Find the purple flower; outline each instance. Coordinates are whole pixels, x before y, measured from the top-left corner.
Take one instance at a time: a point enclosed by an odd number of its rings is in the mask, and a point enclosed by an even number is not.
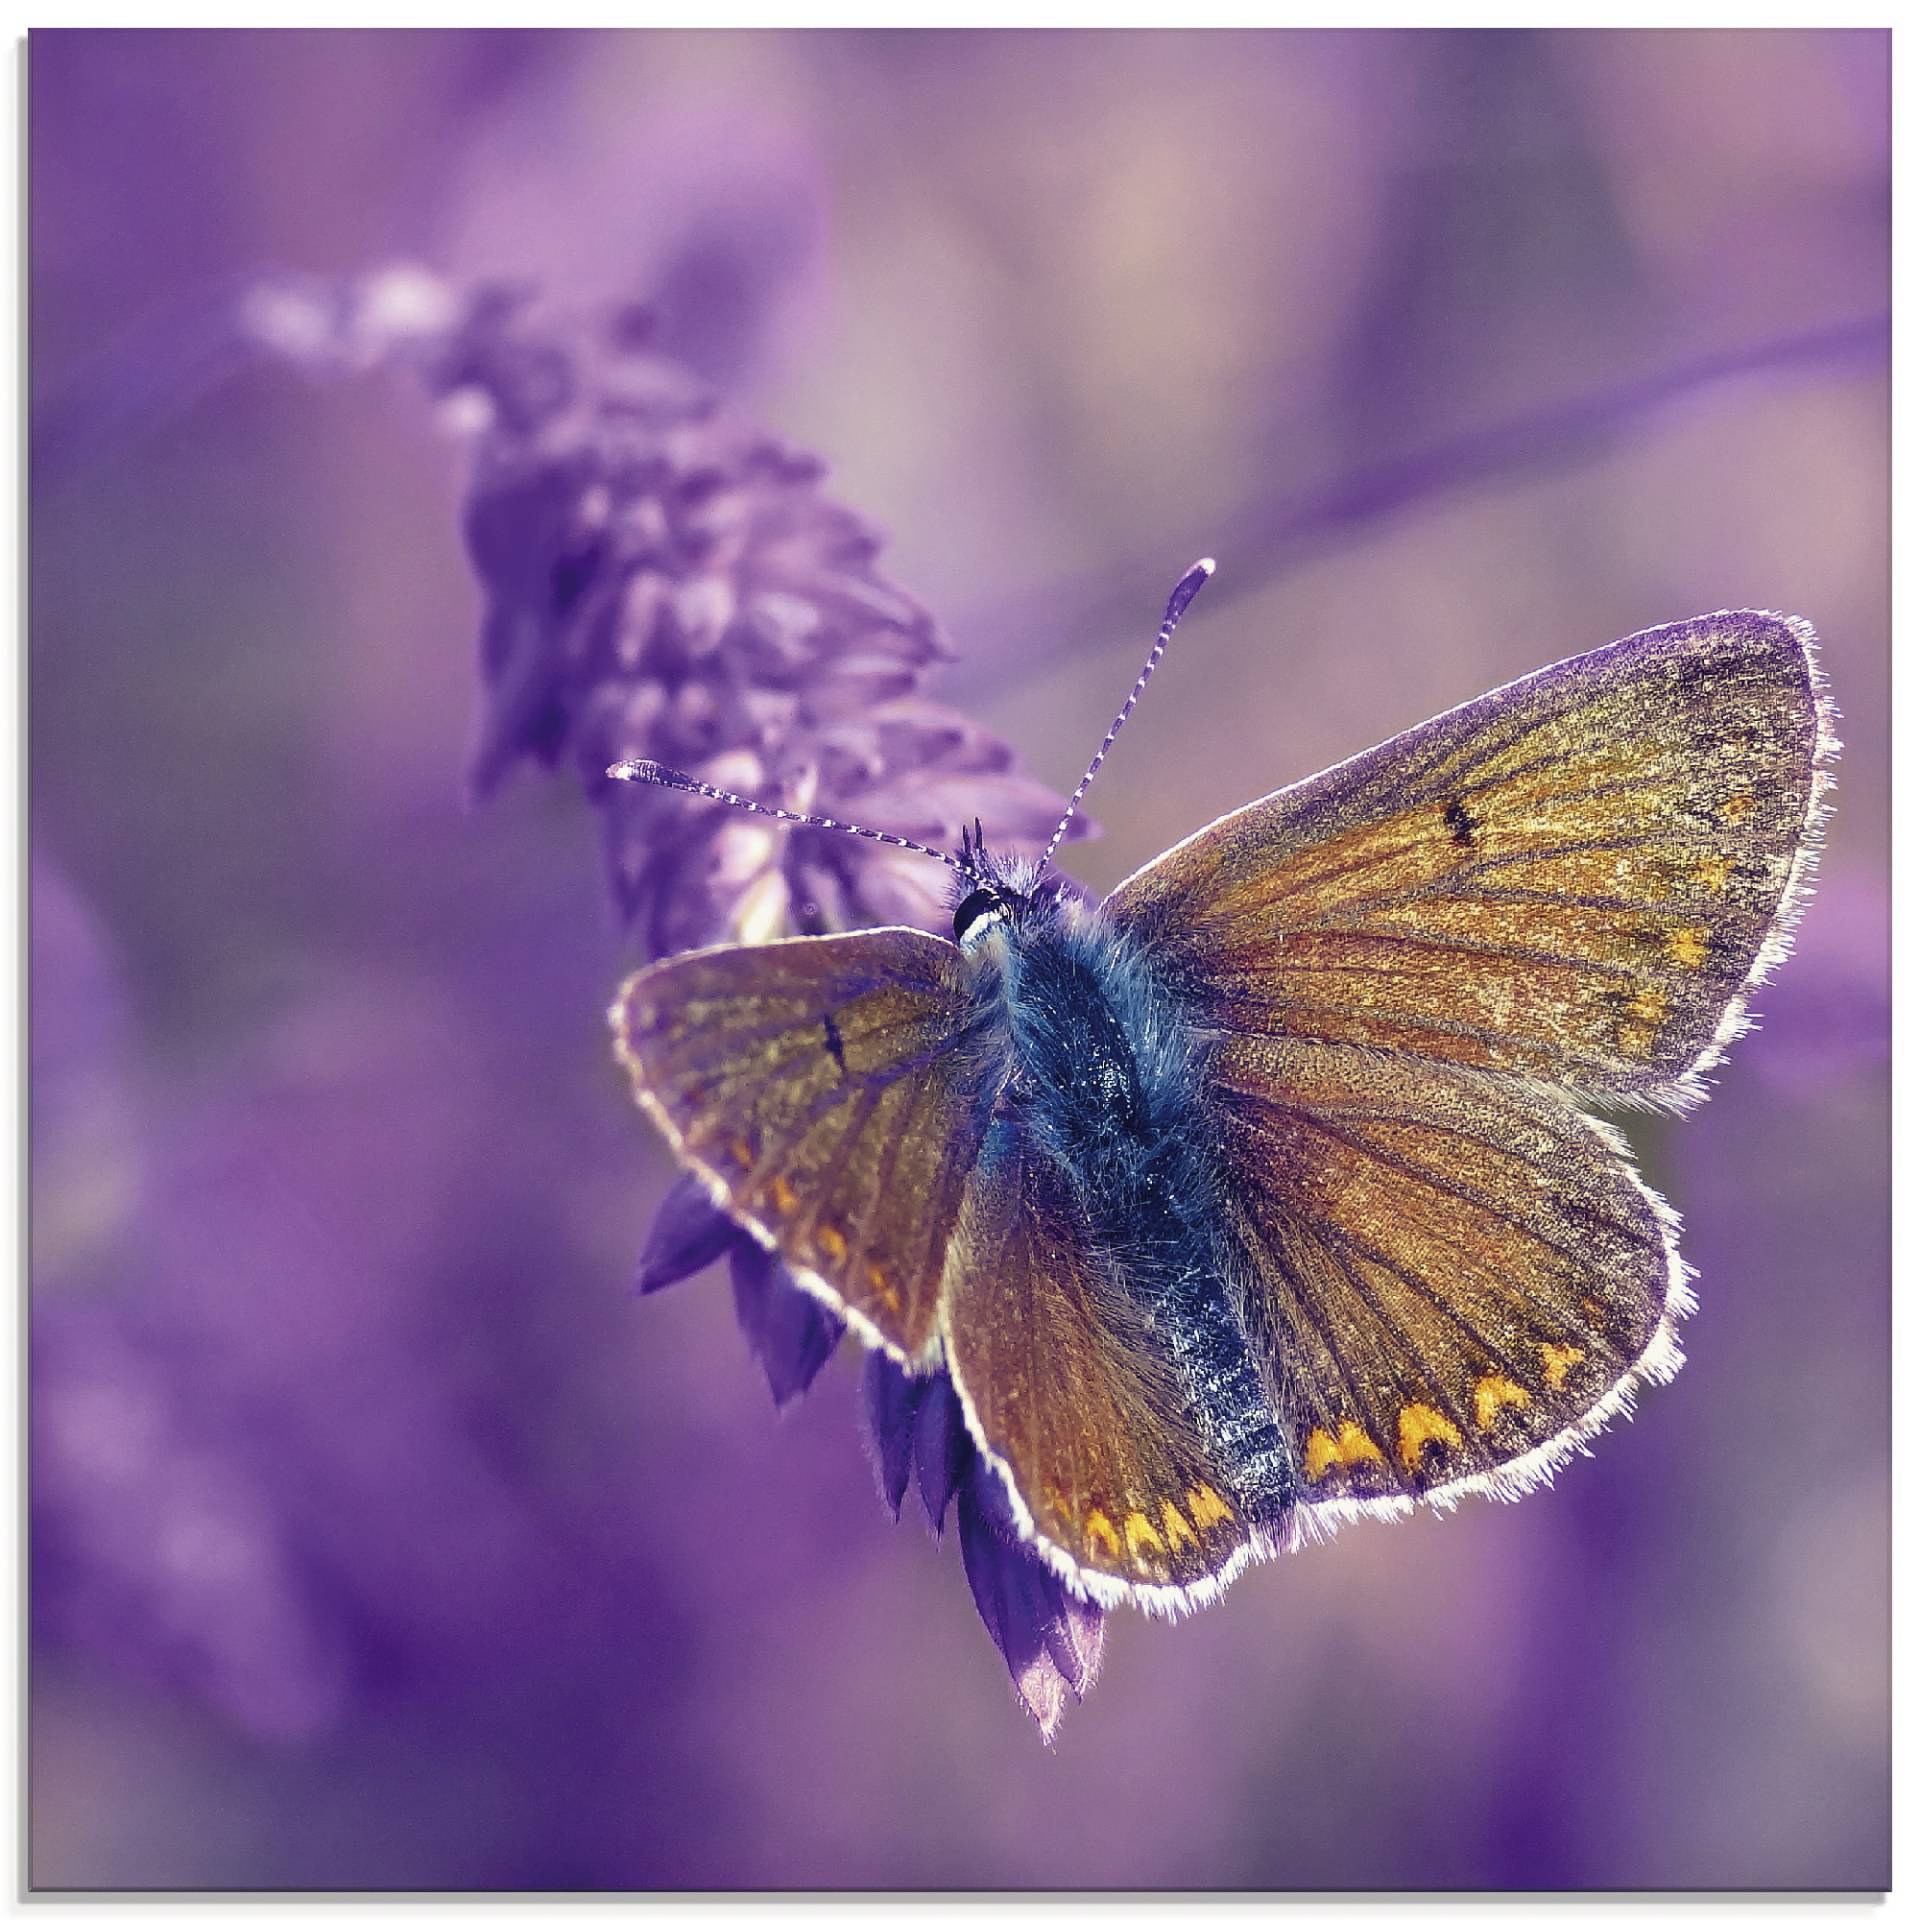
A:
[[[1077,1598],[1020,1538],[1000,1481],[973,1445],[953,1386],[945,1374],[911,1376],[878,1351],[867,1359],[862,1394],[883,1496],[898,1516],[910,1476],[917,1485],[929,1525],[937,1535],[956,1496],[962,1558],[977,1608],[1011,1673],[1018,1696],[1051,1742],[1069,1697],[1082,1697],[1097,1675],[1104,1637],[1104,1613],[1096,1604]]]
[[[566,315],[513,286],[458,291],[423,273],[399,270],[344,286],[283,281],[254,290],[246,325],[259,344],[308,365],[343,371],[391,363],[411,370],[473,447],[464,534],[487,600],[480,646],[486,705],[471,780],[484,798],[519,761],[572,768],[602,816],[609,878],[620,913],[648,954],[874,924],[944,924],[948,875],[922,856],[824,829],[789,826],[605,778],[611,763],[644,758],[765,804],[827,814],[937,847],[980,818],[1005,850],[1037,853],[1061,815],[1062,797],[1020,773],[1008,746],[920,693],[922,676],[948,653],[927,611],[876,570],[877,531],[822,492],[823,463],[730,414],[686,368],[657,350],[644,309]],[[957,1496],[962,1560],[980,1614],[1045,1738],[1097,1671],[1102,1620],[1021,1542],[944,1373],[911,1379],[877,1353],[868,1358],[865,1399],[885,1496],[897,1515],[911,1475],[936,1536]],[[659,1291],[727,1256],[738,1321],[779,1406],[805,1391],[840,1343],[842,1325],[688,1176],[661,1203],[637,1268],[636,1291]]]
[[[795,1284],[782,1262],[749,1237],[737,1233],[729,1252],[736,1316],[749,1345],[764,1368],[776,1405],[782,1405],[806,1390],[839,1343],[842,1324]]]
[[[1098,1675],[1105,1619],[1099,1606],[1075,1596],[1020,1538],[1002,1488],[970,1438],[957,1394],[945,1372],[911,1375],[879,1351],[866,1356],[862,1385],[863,1408],[883,1497],[897,1519],[911,1481],[933,1535],[942,1535],[948,1511],[956,1507],[963,1564],[980,1615],[1009,1669],[1018,1697],[1050,1743],[1070,1698],[1082,1697]],[[737,1317],[779,1406],[804,1391],[841,1341],[842,1325],[792,1281],[783,1265],[719,1210],[698,1180],[688,1174],[675,1183],[658,1209],[640,1265],[638,1291],[654,1292],[691,1276],[724,1254],[729,1260]]]
[[[959,1532],[966,1573],[980,1614],[1008,1666],[1018,1695],[1048,1741],[1054,1737],[1069,1697],[1082,1698],[1096,1677],[1103,1648],[1105,1616],[1099,1607],[1072,1594],[1017,1536],[998,1477],[976,1453],[959,1494]]]
[[[748,1237],[717,1207],[698,1178],[688,1173],[675,1182],[657,1209],[636,1272],[635,1291],[644,1294],[660,1291],[705,1269],[740,1240]]]
[[[608,782],[604,770],[617,759],[648,758],[767,803],[831,814],[925,843],[952,843],[977,816],[1010,851],[1036,851],[1059,815],[1058,797],[1018,771],[1011,749],[957,712],[920,696],[921,678],[949,652],[926,609],[877,571],[878,531],[822,491],[823,463],[730,414],[684,367],[655,350],[644,309],[566,315],[514,286],[460,293],[415,270],[395,270],[343,288],[283,281],[255,291],[255,338],[314,366],[352,369],[388,360],[413,370],[473,448],[464,535],[487,600],[480,645],[486,704],[471,780],[483,797],[520,761],[572,766],[602,818],[610,884],[623,918],[653,956],[713,943],[876,924],[941,924],[947,877],[923,857],[822,830],[780,827],[690,800]]]

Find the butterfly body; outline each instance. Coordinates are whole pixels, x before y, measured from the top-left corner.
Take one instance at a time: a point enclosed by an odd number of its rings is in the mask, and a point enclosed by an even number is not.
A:
[[[992,893],[1004,907],[984,927],[962,899],[954,918],[979,1001],[982,1042],[1000,1055],[995,1112],[983,1153],[986,1167],[1027,1154],[1045,1159],[1045,1180],[1061,1189],[1077,1235],[1097,1253],[1096,1285],[1117,1295],[1108,1325],[1122,1314],[1170,1372],[1184,1411],[1246,1512],[1277,1522],[1293,1502],[1294,1464],[1236,1304],[1233,1254],[1223,1235],[1218,1146],[1198,1094],[1207,1074],[1208,1041],[1138,943],[1095,906],[1036,883],[1026,866],[990,867]]]
[[[909,1371],[944,1369],[1033,1549],[1086,1597],[1174,1611],[1211,1597],[1240,1566],[1352,1517],[1527,1492],[1680,1360],[1675,1328],[1693,1303],[1675,1220],[1589,1103],[1681,1107],[1698,1100],[1805,899],[1836,741],[1807,626],[1779,614],[1723,613],[1648,631],[1515,682],[1201,828],[1092,905],[1042,873],[963,845],[952,939],[898,927],[711,950],[659,962],[627,980],[611,1018],[636,1097],[720,1204],[847,1324]]]

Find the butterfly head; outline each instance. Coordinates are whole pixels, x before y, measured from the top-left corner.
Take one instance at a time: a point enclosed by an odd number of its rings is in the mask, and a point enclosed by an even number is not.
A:
[[[994,887],[979,887],[969,892],[955,909],[953,925],[955,941],[965,950],[977,945],[995,928],[1010,922],[1019,903],[1017,897]]]
[[[1025,920],[1051,898],[1054,890],[1043,885],[1041,864],[1034,859],[989,853],[977,821],[970,832],[963,832],[960,856],[961,874],[954,893],[953,937],[964,951],[976,951],[996,929],[1007,929]]]

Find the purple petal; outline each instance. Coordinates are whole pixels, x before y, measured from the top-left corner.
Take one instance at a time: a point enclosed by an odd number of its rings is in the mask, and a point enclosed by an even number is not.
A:
[[[980,1617],[1007,1664],[1017,1693],[1048,1742],[1054,1737],[1069,1698],[1082,1696],[1095,1677],[1102,1648],[1104,1617],[1099,1609],[1068,1594],[1063,1582],[1000,1523],[1006,1506],[984,1461],[978,1461],[960,1491],[958,1528],[967,1576]]]
[[[944,1372],[930,1380],[921,1399],[914,1425],[914,1459],[916,1480],[929,1524],[937,1536],[942,1531],[946,1509],[975,1455],[957,1396]]]
[[[696,1274],[721,1256],[737,1240],[747,1237],[710,1196],[702,1182],[692,1174],[684,1174],[671,1187],[655,1212],[636,1273],[633,1290],[643,1295],[658,1291]]]
[[[883,1496],[897,1520],[913,1465],[916,1414],[929,1382],[908,1374],[880,1350],[869,1353],[863,1378],[863,1400]]]
[[[733,1244],[730,1259],[736,1314],[743,1332],[765,1372],[777,1407],[804,1392],[840,1342],[842,1325],[794,1283],[781,1261],[744,1235]]]
[[[1083,1697],[1096,1679],[1104,1647],[1105,1610],[1094,1603],[1079,1598],[1056,1580],[1059,1591],[1059,1607],[1042,1621],[1042,1636],[1053,1664],[1077,1697]]]

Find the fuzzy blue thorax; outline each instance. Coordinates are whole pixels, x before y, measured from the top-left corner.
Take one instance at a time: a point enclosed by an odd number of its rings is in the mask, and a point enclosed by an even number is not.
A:
[[[1238,1307],[1231,1248],[1225,1243],[1207,1116],[1200,1102],[1205,1046],[1140,947],[1093,906],[1045,884],[1026,862],[997,864],[956,909],[956,936],[972,965],[983,1043],[1005,1051],[1002,1108],[1063,1172],[1109,1275],[1186,1391],[1187,1413],[1250,1513],[1277,1516],[1294,1498],[1294,1467]]]

